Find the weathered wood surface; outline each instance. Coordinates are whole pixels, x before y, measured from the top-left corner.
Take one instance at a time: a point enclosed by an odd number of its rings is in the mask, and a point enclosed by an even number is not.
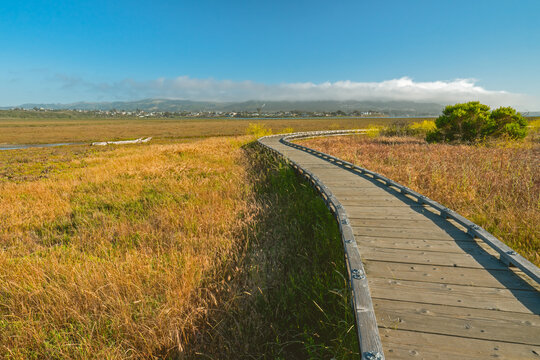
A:
[[[348,217],[367,277],[386,359],[480,359],[489,358],[512,359],[540,359],[540,293],[530,280],[512,271],[499,259],[500,255],[480,240],[474,239],[458,221],[443,219],[427,207],[376,180],[370,178],[299,149],[293,148],[280,142],[278,137],[264,139],[264,144],[279,151],[299,166],[311,172],[327,187],[343,207]]]

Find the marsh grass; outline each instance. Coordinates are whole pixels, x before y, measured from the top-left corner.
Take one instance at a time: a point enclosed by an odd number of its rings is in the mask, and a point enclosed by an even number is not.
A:
[[[250,143],[252,136],[167,143],[102,147],[77,146],[0,152],[0,359],[62,359],[235,358],[350,358],[357,348],[344,273],[343,252],[336,223],[316,193],[287,166],[263,154]]]
[[[15,161],[7,152],[0,154],[2,171],[14,174],[12,180],[0,182],[0,339],[0,357],[17,359],[68,358],[147,358],[164,356],[173,349],[183,349],[197,319],[204,317],[209,305],[215,302],[222,276],[219,270],[233,261],[245,238],[243,232],[250,220],[249,188],[241,149],[244,139],[212,139],[182,144],[122,146],[97,151],[78,148],[46,149],[19,152]],[[43,177],[43,169],[54,168]]]
[[[341,118],[318,118],[256,119],[212,118],[208,119],[190,118],[109,118],[73,115],[64,117],[59,115],[55,117],[54,113],[36,112],[35,116],[28,118],[15,117],[11,111],[0,111],[0,144],[23,144],[77,142],[85,142],[132,139],[150,136],[155,138],[151,142],[174,139],[197,138],[215,136],[233,136],[244,135],[248,127],[253,123],[259,124],[269,129],[274,133],[286,132],[293,128],[297,131],[304,131],[330,129],[343,129],[362,128],[370,124],[376,124],[383,125],[391,123],[395,119]]]
[[[230,285],[237,297],[226,303],[225,311],[215,310],[204,333],[193,344],[192,353],[205,358],[245,358],[284,359],[327,358],[344,359],[358,357],[358,345],[346,279],[342,247],[337,223],[317,193],[287,165],[263,152],[256,146],[251,144],[245,147],[258,210],[249,244],[239,266],[244,269]]]
[[[535,263],[540,266],[540,228],[540,148],[537,142],[530,140],[523,143],[513,142],[505,142],[473,146],[465,145],[430,144],[416,138],[398,137],[381,137],[373,139],[358,136],[335,138],[321,138],[302,141],[305,145],[333,155],[384,175],[425,195],[456,211],[484,228]]]

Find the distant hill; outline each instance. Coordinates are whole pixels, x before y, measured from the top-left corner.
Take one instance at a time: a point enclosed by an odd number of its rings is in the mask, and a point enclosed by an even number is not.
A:
[[[409,101],[266,101],[226,102],[215,102],[180,100],[154,99],[145,99],[136,101],[108,102],[80,102],[68,104],[25,104],[18,106],[25,109],[40,108],[59,110],[121,110],[132,111],[137,110],[151,111],[190,112],[207,111],[240,112],[245,111],[254,112],[262,108],[262,112],[271,113],[289,111],[324,112],[332,112],[340,110],[346,112],[358,111],[362,112],[373,111],[398,116],[420,116],[439,115],[444,106],[436,103],[420,103]]]

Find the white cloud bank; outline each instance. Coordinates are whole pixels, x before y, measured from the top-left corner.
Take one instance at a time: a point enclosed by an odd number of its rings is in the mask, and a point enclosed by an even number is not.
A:
[[[216,101],[235,101],[258,100],[274,101],[345,100],[404,100],[420,102],[432,102],[444,104],[477,100],[492,106],[512,106],[522,109],[540,109],[539,99],[531,96],[495,90],[488,90],[478,85],[475,79],[459,79],[447,81],[417,82],[408,77],[378,82],[363,82],[343,81],[316,83],[307,82],[299,83],[264,84],[251,81],[238,81],[192,78],[185,75],[173,79],[164,78],[148,81],[137,81],[129,79],[114,83],[91,83],[77,79],[64,77],[60,79],[66,88],[85,87],[90,93],[97,94],[104,99],[131,100],[145,98],[159,98]]]

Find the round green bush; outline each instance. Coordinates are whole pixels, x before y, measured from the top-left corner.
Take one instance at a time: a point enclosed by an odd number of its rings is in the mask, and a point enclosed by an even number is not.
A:
[[[427,142],[474,142],[485,138],[505,136],[515,139],[521,139],[525,137],[527,133],[527,121],[514,109],[510,107],[501,107],[490,112],[490,107],[477,101],[462,103],[446,106],[442,114],[435,121],[436,129],[429,132],[426,136]]]

